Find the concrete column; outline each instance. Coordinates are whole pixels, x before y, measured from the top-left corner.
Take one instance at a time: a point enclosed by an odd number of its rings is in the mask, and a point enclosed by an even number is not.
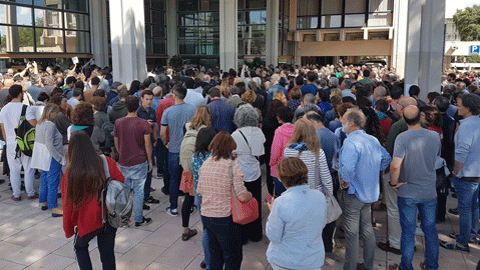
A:
[[[395,68],[397,73],[402,77],[406,76],[405,75],[405,60],[407,33],[407,23],[408,5],[408,1],[402,0],[394,0],[393,19],[394,36],[393,39],[393,47],[391,65]]]
[[[441,1],[434,4],[430,1],[424,0],[408,0],[408,10],[407,41],[405,65],[405,80],[406,90],[410,85],[415,84],[419,86],[421,91],[420,96],[423,99],[429,91],[440,91],[441,81],[441,77],[443,69],[442,65],[444,37],[445,2]]]
[[[178,38],[177,23],[177,1],[173,0],[166,0],[166,29],[169,29],[166,31],[167,45],[167,56],[171,57],[178,54],[178,46],[177,42]]]
[[[118,0],[114,3],[110,3],[110,22],[111,32],[112,62],[113,76],[115,81],[119,81],[129,86],[133,80],[143,80],[146,76],[146,58],[144,18],[144,1]]]
[[[95,60],[95,64],[101,67],[109,66],[108,55],[108,44],[107,13],[106,0],[95,0],[90,2],[89,6],[90,14],[90,31],[91,47],[93,56]]]
[[[220,40],[219,46],[220,60],[220,69],[227,72],[230,68],[237,69],[238,55],[238,0],[219,0],[219,8],[220,26],[219,30]]]
[[[268,0],[266,8],[267,15],[266,28],[266,56],[265,60],[267,65],[271,65],[276,66],[278,65],[279,37],[279,0]]]
[[[289,6],[290,4],[289,17],[289,31],[295,31],[297,28],[297,0],[287,0],[285,1],[290,1]]]

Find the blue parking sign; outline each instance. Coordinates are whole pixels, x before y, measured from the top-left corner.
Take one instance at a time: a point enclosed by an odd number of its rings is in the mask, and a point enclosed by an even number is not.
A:
[[[469,54],[472,55],[479,55],[480,53],[480,45],[471,45],[469,48]]]

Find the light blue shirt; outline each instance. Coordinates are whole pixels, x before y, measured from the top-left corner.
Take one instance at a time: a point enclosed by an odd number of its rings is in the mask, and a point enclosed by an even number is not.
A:
[[[73,98],[68,99],[67,103],[72,106],[72,109],[74,109],[76,105],[80,103],[80,101],[72,97]]]
[[[389,165],[391,161],[391,157],[386,150],[375,137],[369,135],[363,130],[357,130],[350,133],[345,140],[340,153],[339,167],[339,171],[343,181],[349,183],[348,194],[355,194],[359,200],[365,203],[372,203],[378,201],[380,191],[379,178],[380,171],[385,170]]]
[[[356,99],[355,95],[351,92],[351,89],[344,89],[346,90],[342,90],[342,97],[351,97],[355,99]]]
[[[195,89],[187,89],[187,93],[185,99],[184,97],[184,102],[188,104],[190,104],[196,107],[198,107],[202,105],[206,105],[206,103],[204,98],[202,94],[197,92]]]
[[[275,84],[268,89],[267,96],[267,103],[270,103],[272,101],[273,95],[275,91],[280,90],[284,92],[285,96],[285,97],[288,101],[288,91],[278,83],[276,84]]]
[[[455,144],[455,161],[463,164],[462,169],[458,172],[457,177],[480,177],[480,116],[471,116],[465,119],[460,120],[460,125],[456,133],[454,138]]]
[[[325,254],[322,236],[322,231],[326,224],[326,220],[327,208],[325,196],[318,190],[310,189],[308,185],[301,185],[289,188],[279,197],[275,199],[272,211],[269,216],[266,225],[266,234],[270,241],[266,255],[269,262],[288,269],[319,269],[324,263]]]

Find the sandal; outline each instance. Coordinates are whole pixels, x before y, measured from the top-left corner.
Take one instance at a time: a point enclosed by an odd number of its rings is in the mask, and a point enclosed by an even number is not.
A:
[[[182,240],[184,241],[188,241],[189,239],[197,234],[197,230],[195,229],[190,229],[188,233],[186,233],[182,234]]]

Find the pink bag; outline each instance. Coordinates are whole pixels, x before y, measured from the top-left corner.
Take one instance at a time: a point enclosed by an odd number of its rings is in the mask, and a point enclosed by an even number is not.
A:
[[[231,199],[232,217],[234,222],[238,224],[244,225],[254,221],[254,220],[258,219],[259,215],[259,211],[257,199],[253,198],[246,202],[242,202],[238,199],[234,189],[233,178],[233,160],[230,165],[229,170],[231,185],[232,194]]]

